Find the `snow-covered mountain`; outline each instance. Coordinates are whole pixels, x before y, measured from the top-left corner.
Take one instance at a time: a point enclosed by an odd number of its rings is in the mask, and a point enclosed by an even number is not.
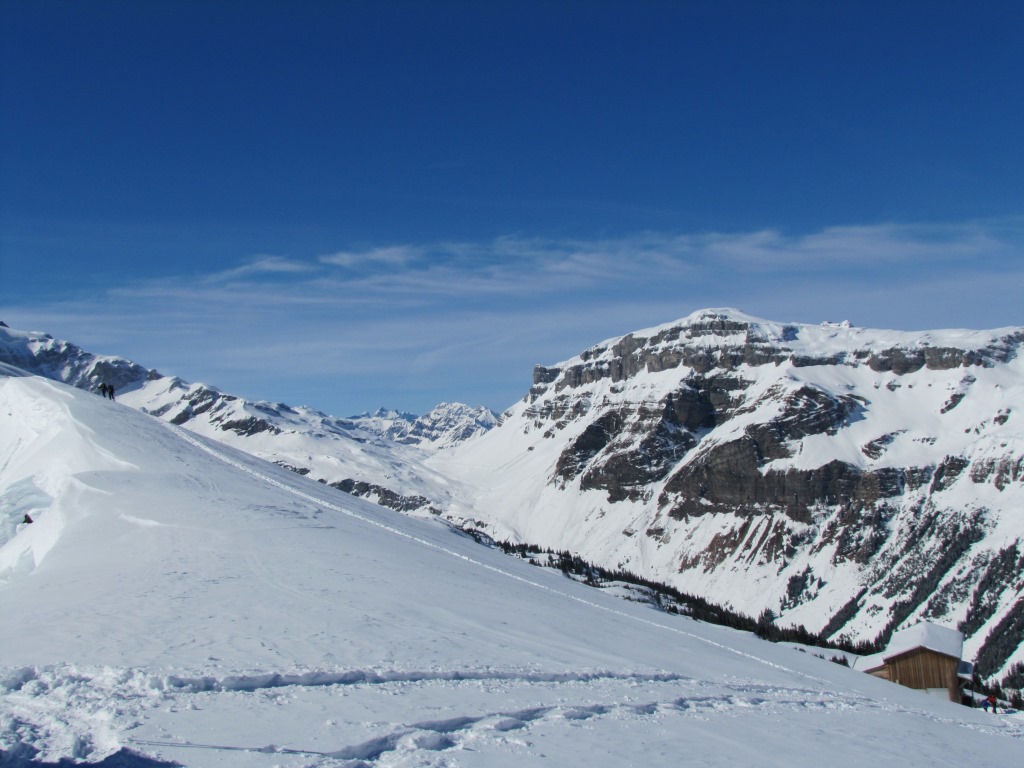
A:
[[[386,410],[342,420],[308,408],[245,400],[199,384],[191,385],[114,357],[95,356],[48,336],[0,329],[0,360],[80,387],[93,388],[102,380],[118,387],[118,401],[381,505],[486,531],[492,537],[570,551],[610,569],[623,569],[754,616],[770,609],[780,625],[800,625],[833,638],[872,641],[921,618],[964,629],[967,655],[985,678],[1000,680],[1012,672],[1024,683],[1024,472],[1024,367],[1019,355],[1024,330],[907,332],[769,322],[732,310],[704,310],[682,320],[604,342],[561,364],[536,367],[532,390],[498,422],[485,410],[443,404],[423,418]]]
[[[76,765],[328,768],[668,765],[860,766],[895,761],[908,766],[967,763],[979,755],[998,765],[1016,765],[1024,751],[1024,725],[1018,716],[993,716],[924,695],[753,636],[628,603],[487,548],[439,519],[402,516],[136,410],[0,362],[0,766]]]
[[[922,617],[965,629],[968,651],[982,674],[1000,676],[1024,659],[1024,366],[1024,328],[909,333],[855,328],[846,323],[819,326],[770,322],[729,309],[700,311],[680,321],[606,341],[561,364],[536,367],[533,388],[494,431],[429,461],[433,469],[466,482],[474,524],[498,538],[569,550],[603,566],[626,569],[754,615],[770,608],[784,625],[799,624],[828,636],[870,641]]]
[[[305,406],[247,400],[201,383],[191,384],[177,377],[168,377],[122,357],[93,354],[68,341],[55,339],[49,334],[14,330],[0,323],[0,361],[96,393],[102,384],[113,386],[117,400],[197,433],[223,442],[352,493],[404,511],[438,511],[433,499],[445,498],[448,484],[422,465],[428,452],[448,449],[497,425],[497,416],[487,408],[445,402],[422,416],[385,410],[348,418],[337,418]]]

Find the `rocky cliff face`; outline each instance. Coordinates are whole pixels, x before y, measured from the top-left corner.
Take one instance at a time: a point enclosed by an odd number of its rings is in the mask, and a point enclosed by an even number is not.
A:
[[[787,622],[856,639],[875,639],[918,617],[966,627],[969,650],[986,659],[982,674],[993,674],[1024,658],[1021,629],[1008,653],[982,654],[1024,614],[1024,516],[1024,364],[1019,357],[1024,329],[906,333],[857,329],[846,324],[804,325],[767,322],[732,310],[706,310],[672,324],[605,342],[558,366],[537,366],[528,396],[506,414],[501,426],[449,456],[438,456],[433,465],[478,486],[476,516],[494,536],[570,550],[608,567],[622,567],[756,615],[766,608]]]

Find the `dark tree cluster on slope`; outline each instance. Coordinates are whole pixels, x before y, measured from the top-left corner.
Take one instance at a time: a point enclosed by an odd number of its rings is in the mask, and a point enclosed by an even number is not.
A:
[[[881,650],[874,644],[865,642],[853,643],[843,639],[834,641],[821,634],[812,633],[804,627],[780,627],[774,624],[775,615],[768,608],[757,619],[711,602],[703,598],[683,592],[671,586],[642,577],[623,569],[609,569],[595,565],[570,552],[547,549],[534,545],[493,540],[475,531],[468,532],[485,543],[496,546],[506,553],[528,560],[538,556],[547,556],[565,575],[579,578],[592,587],[611,582],[622,582],[646,588],[655,596],[656,603],[669,613],[682,613],[696,620],[750,632],[772,642],[792,642],[810,646],[834,649],[856,654],[870,654]],[[681,611],[675,605],[683,606]]]
[[[975,667],[979,674],[986,677],[995,674],[1019,648],[1021,638],[1024,634],[1024,598],[1019,598],[1011,609],[988,635],[977,655]]]

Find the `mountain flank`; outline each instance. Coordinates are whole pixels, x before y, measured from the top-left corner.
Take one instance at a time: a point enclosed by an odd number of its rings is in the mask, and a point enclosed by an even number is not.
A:
[[[923,618],[963,628],[982,675],[1005,675],[1023,661],[1024,571],[1024,367],[1019,356],[1024,330],[899,332],[856,328],[847,323],[802,324],[769,322],[732,309],[710,309],[666,325],[605,341],[560,364],[536,366],[531,389],[489,433],[428,463],[475,488],[475,523],[495,538],[578,553],[603,567],[627,570],[754,615],[770,610],[780,625],[800,625],[833,638],[882,643],[899,627]]]

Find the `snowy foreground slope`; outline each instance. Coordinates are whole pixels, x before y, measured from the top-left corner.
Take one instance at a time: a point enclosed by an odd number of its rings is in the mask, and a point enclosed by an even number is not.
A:
[[[92,394],[0,365],[0,765],[64,765],[83,761],[122,766],[609,766],[694,765],[859,766],[882,760],[908,765],[1018,764],[1024,756],[1024,727],[1020,720],[960,707],[740,633],[626,603],[485,548],[440,522],[400,516]]]

